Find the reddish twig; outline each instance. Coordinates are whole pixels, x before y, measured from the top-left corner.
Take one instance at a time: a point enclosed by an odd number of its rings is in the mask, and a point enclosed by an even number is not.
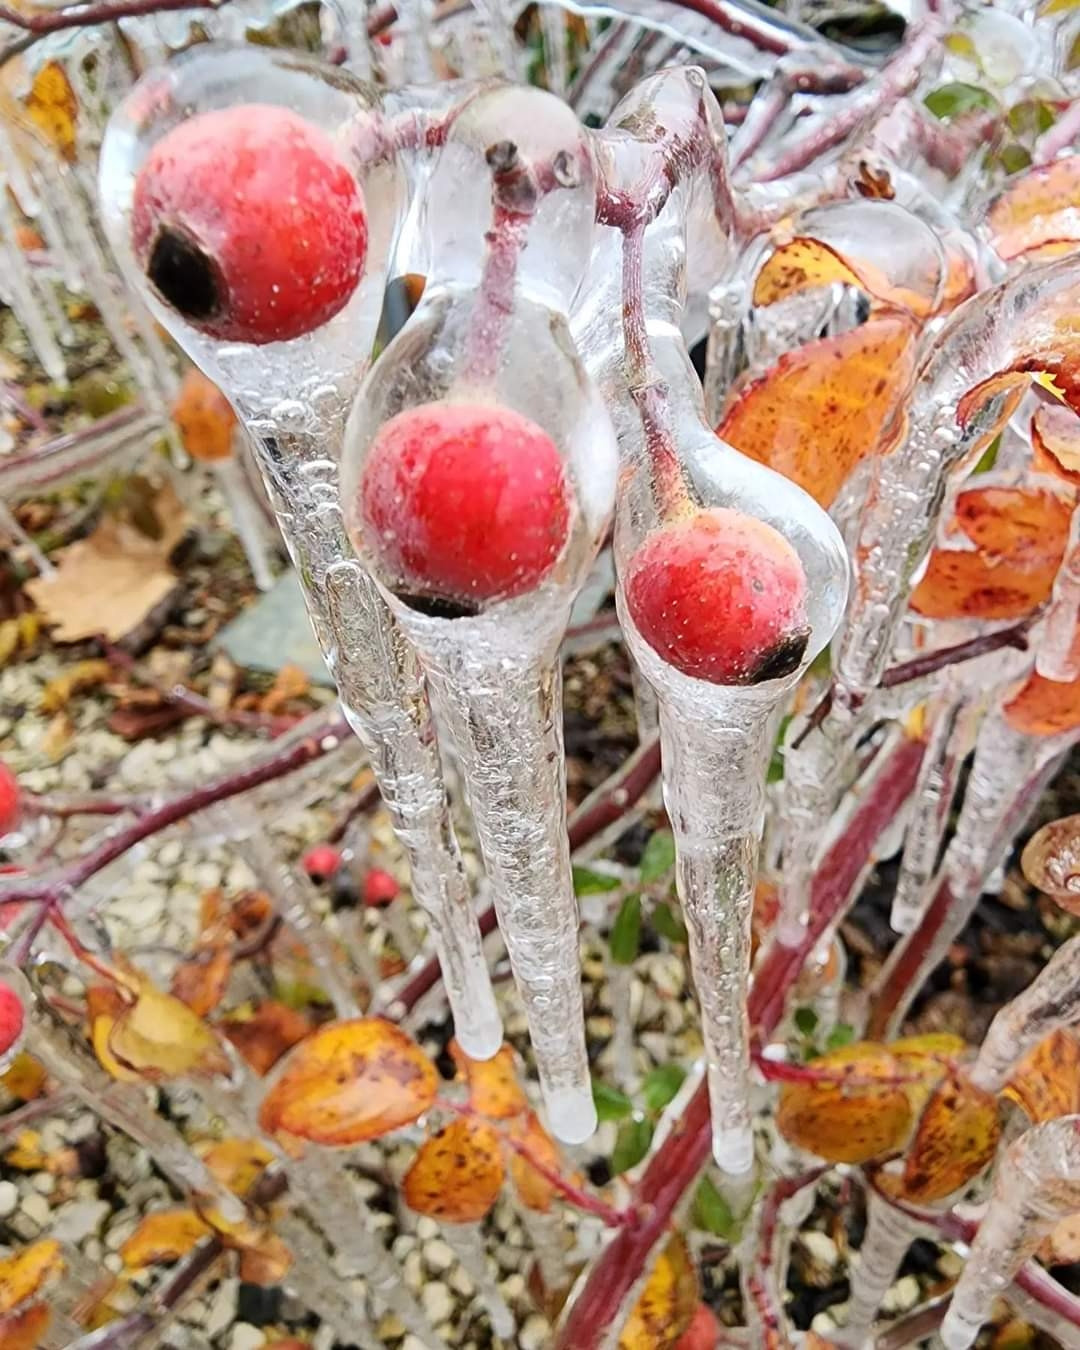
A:
[[[505,1131],[501,1136],[507,1145],[570,1203],[577,1208],[598,1218],[608,1227],[619,1228],[630,1222],[634,1216],[631,1211],[616,1209],[578,1187],[536,1157],[524,1141]]]
[[[800,1064],[771,1059],[755,1049],[752,1057],[756,1067],[766,1081],[822,1084],[844,1089],[890,1089],[896,1087],[925,1083],[927,1075],[918,1073],[887,1075],[871,1077],[845,1072],[842,1068],[816,1068],[813,1062]],[[941,1064],[944,1070],[949,1071],[956,1068],[952,1061],[945,1058],[931,1055],[927,1057]]]
[[[634,1195],[640,1218],[619,1231],[596,1262],[556,1341],[557,1350],[595,1350],[608,1326],[614,1321],[658,1240],[663,1236],[685,1191],[696,1179],[709,1156],[711,1136],[707,1092],[704,1083],[694,1094],[676,1128],[650,1160]],[[882,829],[891,821],[914,787],[925,744],[906,738],[900,741],[853,814],[846,830],[827,852],[814,880],[810,921],[799,947],[789,948],[773,942],[756,970],[749,1000],[750,1022],[765,1039],[782,1018],[787,996],[810,953],[839,916],[870,857]]]
[[[1053,125],[1042,135],[1036,144],[1033,156],[1034,164],[1044,164],[1056,158],[1061,151],[1072,147],[1074,142],[1080,134],[1080,98],[1072,102]]]
[[[174,11],[218,9],[230,0],[102,0],[102,2],[70,6],[55,10],[28,13],[0,4],[0,20],[31,35],[42,36],[64,29],[97,26],[124,18]]]
[[[759,1216],[755,1267],[746,1277],[747,1292],[752,1300],[764,1335],[763,1347],[776,1348],[790,1344],[781,1307],[781,1298],[775,1268],[775,1240],[782,1204],[800,1191],[813,1184],[829,1169],[825,1166],[818,1166],[794,1177],[778,1179],[770,1188],[761,1207]]]
[[[142,799],[135,797],[113,797],[106,794],[91,793],[84,796],[57,797],[23,792],[21,799],[21,808],[26,814],[64,820],[81,815],[113,816],[141,810],[144,804]]]

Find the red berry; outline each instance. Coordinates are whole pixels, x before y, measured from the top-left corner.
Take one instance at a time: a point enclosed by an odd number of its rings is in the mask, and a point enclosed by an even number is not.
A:
[[[342,854],[330,844],[324,843],[313,847],[304,854],[302,864],[309,877],[317,881],[323,881],[335,875],[342,865]]]
[[[715,1350],[719,1340],[720,1326],[716,1317],[706,1304],[700,1303],[697,1308],[689,1326],[675,1346],[675,1350]]]
[[[629,561],[625,585],[628,610],[642,637],[672,666],[690,676],[724,685],[751,684],[785,675],[799,668],[810,633],[805,614],[806,578],[800,559],[789,543],[772,526],[734,510],[719,508],[701,511],[663,527],[647,537]]]
[[[0,1056],[7,1055],[18,1043],[23,1032],[25,1013],[22,1002],[18,995],[7,983],[0,981]]]
[[[199,114],[175,127],[154,146],[136,178],[131,234],[136,255],[158,293],[194,327],[217,338],[259,344],[295,338],[320,326],[341,310],[355,290],[363,272],[367,242],[367,220],[360,186],[324,132],[289,110],[269,105],[245,105]]]
[[[398,896],[400,888],[394,877],[382,869],[371,869],[364,877],[362,893],[364,905],[371,907],[381,907],[390,903]]]
[[[463,607],[513,597],[535,588],[551,570],[567,541],[570,514],[569,493],[561,458],[553,441],[540,427],[512,409],[480,404],[434,403],[399,413],[381,428],[365,462],[358,505],[368,545],[404,593]]]
[[[21,791],[16,776],[6,764],[0,762],[0,838],[9,833],[17,826],[20,814]]]

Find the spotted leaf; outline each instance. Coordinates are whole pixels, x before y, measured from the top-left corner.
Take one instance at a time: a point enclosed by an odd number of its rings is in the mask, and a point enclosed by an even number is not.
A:
[[[695,1267],[682,1238],[675,1233],[657,1259],[640,1296],[625,1324],[618,1343],[620,1350],[672,1350],[691,1325],[700,1300],[700,1291]]]
[[[898,1060],[881,1045],[864,1042],[846,1046],[814,1059],[808,1067],[824,1076],[820,1081],[784,1082],[780,1091],[776,1120],[778,1129],[789,1142],[831,1162],[862,1163],[899,1148],[907,1138],[912,1122],[912,1109],[902,1082],[903,1074]],[[877,1079],[884,1080],[880,1087],[873,1081]]]
[[[1000,1137],[1000,1127],[995,1097],[971,1083],[965,1075],[951,1073],[939,1083],[920,1117],[905,1163],[903,1178],[905,1194],[915,1203],[934,1203],[960,1189],[976,1177],[993,1159]]]
[[[511,1119],[528,1111],[528,1102],[519,1081],[515,1064],[515,1055],[512,1047],[504,1044],[492,1058],[484,1061],[472,1060],[454,1040],[450,1045],[450,1053],[459,1072],[467,1081],[470,1105],[474,1110],[491,1119]]]
[[[402,1183],[402,1193],[407,1204],[419,1213],[450,1223],[476,1222],[485,1216],[496,1202],[503,1182],[504,1168],[499,1136],[491,1126],[472,1118],[460,1118],[452,1121],[422,1144]]]

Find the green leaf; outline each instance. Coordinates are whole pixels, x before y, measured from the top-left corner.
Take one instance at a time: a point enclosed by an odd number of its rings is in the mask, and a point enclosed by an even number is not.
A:
[[[940,120],[948,121],[979,109],[996,111],[1000,108],[996,99],[988,91],[977,86],[961,82],[956,82],[941,86],[926,96],[924,102],[929,111]]]
[[[804,1006],[796,1009],[793,1019],[796,1027],[801,1034],[808,1037],[813,1035],[817,1028],[819,1019],[817,1014],[812,1008]]]
[[[572,870],[573,883],[575,894],[580,897],[592,894],[609,892],[617,888],[621,883],[617,877],[600,873],[584,867],[574,866]]]
[[[973,470],[973,474],[988,472],[995,466],[1002,438],[998,435],[983,454]]]
[[[786,733],[792,718],[789,714],[783,718],[780,725],[767,773],[767,783],[774,783],[782,780],[784,776],[784,755],[783,746]]]
[[[630,1098],[617,1089],[597,1079],[592,1079],[592,1094],[599,1122],[623,1120],[633,1112],[633,1104]]]
[[[712,1181],[707,1176],[702,1178],[695,1195],[693,1207],[693,1222],[696,1227],[728,1241],[736,1236],[738,1225],[736,1218],[727,1202]]]
[[[611,1159],[611,1168],[614,1175],[620,1174],[637,1165],[647,1154],[651,1143],[653,1132],[653,1125],[650,1120],[642,1118],[624,1120],[619,1129]]]
[[[660,1111],[674,1099],[686,1077],[686,1072],[679,1064],[669,1063],[655,1068],[647,1075],[642,1086],[642,1096],[647,1109],[654,1112]]]
[[[841,1023],[836,1025],[828,1035],[825,1042],[826,1051],[832,1051],[854,1043],[856,1036],[856,1029],[850,1025]]]
[[[650,884],[661,880],[673,867],[675,860],[675,848],[673,834],[667,830],[657,830],[649,839],[644,850],[640,866],[640,876],[643,884]]]
[[[656,933],[674,943],[686,944],[688,935],[685,925],[675,912],[670,904],[665,901],[655,905],[651,913],[651,922]]]
[[[1009,174],[1019,173],[1032,165],[1032,155],[1023,147],[1017,144],[1011,144],[1004,147],[1000,152],[999,159],[1004,171]]]
[[[621,906],[613,924],[609,942],[611,958],[620,965],[632,965],[638,954],[640,941],[641,921],[641,895],[634,894],[626,897]]]

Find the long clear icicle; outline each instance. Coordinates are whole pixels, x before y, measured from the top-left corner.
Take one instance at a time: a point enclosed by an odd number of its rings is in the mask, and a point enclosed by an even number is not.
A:
[[[371,171],[365,184],[369,219],[367,273],[352,302],[326,326],[293,342],[260,347],[218,343],[197,333],[153,296],[131,250],[129,209],[140,138],[153,139],[155,127],[145,123],[148,88],[153,88],[165,110],[176,105],[199,109],[219,102],[223,84],[236,102],[278,100],[291,107],[301,102],[332,136],[343,136],[356,120],[377,116],[335,71],[328,78],[316,68],[285,62],[268,52],[249,48],[201,52],[180,67],[148,75],[111,120],[102,153],[101,194],[111,243],[131,279],[190,355],[230,396],[247,427],[322,650],[339,687],[350,723],[371,755],[375,776],[413,870],[413,895],[428,914],[445,914],[449,893],[457,927],[442,932],[446,956],[457,953],[469,983],[451,977],[447,984],[459,1040],[470,1055],[482,1059],[495,1053],[503,1036],[487,969],[476,958],[479,939],[450,818],[429,704],[419,664],[371,581],[357,568],[347,571],[353,551],[345,533],[338,496],[338,468],[346,416],[364,370],[381,305],[385,265],[400,199],[400,175],[392,163]]]
[[[1080,1211],[1080,1116],[1072,1115],[1041,1124],[1026,1132],[1001,1156],[995,1174],[991,1200],[954,1293],[940,1333],[946,1350],[966,1350],[973,1345],[984,1322],[989,1318],[994,1300],[1005,1292],[1020,1266],[1029,1259],[1057,1222]]]
[[[235,453],[230,458],[212,461],[212,469],[228,510],[234,530],[239,540],[257,588],[267,592],[274,584],[275,579],[270,560],[270,552],[263,518],[246,477],[242,464]]]
[[[0,294],[11,307],[30,344],[48,377],[59,384],[67,384],[66,362],[48,318],[30,284],[25,260],[15,240],[15,223],[8,195],[5,189],[0,194],[0,264],[2,268]]]
[[[854,1350],[862,1350],[871,1343],[871,1330],[886,1296],[896,1279],[903,1260],[912,1243],[925,1231],[925,1225],[917,1219],[892,1205],[870,1185],[867,1190],[867,1223],[856,1263],[851,1272],[851,1293],[845,1325],[841,1333],[843,1344]]]
[[[481,1225],[477,1223],[443,1224],[442,1232],[475,1287],[477,1300],[487,1313],[495,1336],[504,1341],[512,1342],[516,1329],[515,1318],[488,1269],[488,1258]]]

